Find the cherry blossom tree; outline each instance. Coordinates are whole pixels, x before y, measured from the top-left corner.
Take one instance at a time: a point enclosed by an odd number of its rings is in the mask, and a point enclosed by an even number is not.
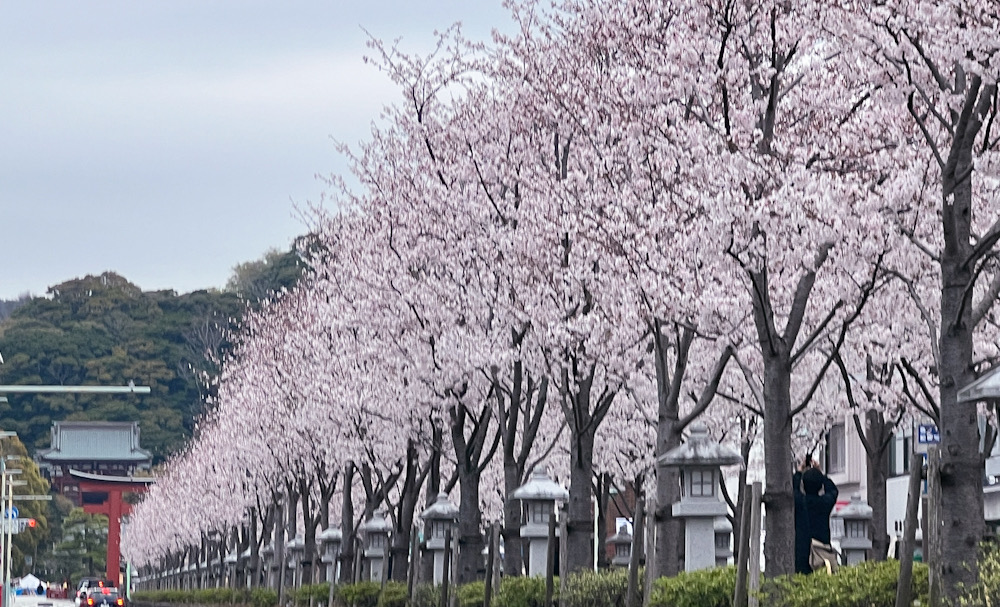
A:
[[[919,132],[909,172],[912,186],[903,191],[913,204],[902,222],[915,249],[927,256],[939,270],[940,286],[936,345],[940,419],[942,471],[941,524],[950,531],[941,535],[938,559],[932,570],[932,583],[943,590],[945,598],[956,599],[962,585],[975,583],[975,547],[983,536],[982,459],[979,450],[975,403],[958,403],[957,390],[974,380],[974,333],[989,313],[1000,290],[1000,275],[993,260],[1000,229],[995,213],[985,212],[980,202],[996,195],[997,136],[993,127],[997,113],[997,77],[1000,69],[996,42],[998,26],[996,11],[982,3],[959,0],[939,0],[932,2],[863,3],[859,8],[869,26],[855,38],[865,44],[873,83],[886,89],[886,126],[895,126],[901,117]],[[927,225],[928,215],[937,215],[932,232],[919,229]],[[983,276],[989,284],[979,286]],[[925,173],[912,170],[927,167]]]

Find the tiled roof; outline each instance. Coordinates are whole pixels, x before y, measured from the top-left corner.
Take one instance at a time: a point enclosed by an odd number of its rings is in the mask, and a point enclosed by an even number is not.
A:
[[[139,447],[139,430],[137,422],[64,422],[54,422],[51,432],[51,448],[38,452],[38,458],[43,461],[55,462],[62,461],[128,461],[143,462],[151,459],[151,453]]]

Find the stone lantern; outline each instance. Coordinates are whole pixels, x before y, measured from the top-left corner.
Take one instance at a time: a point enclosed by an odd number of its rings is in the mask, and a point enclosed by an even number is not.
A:
[[[249,567],[251,556],[251,550],[249,547],[239,554],[237,568],[238,575],[237,580],[239,586],[244,586],[249,588],[252,581],[252,572]]]
[[[388,545],[391,526],[381,511],[377,511],[372,518],[363,524],[361,528],[365,536],[365,542],[364,557],[370,569],[370,580],[381,582]]]
[[[843,520],[844,528],[844,534],[840,540],[840,547],[847,565],[851,566],[865,561],[867,553],[872,547],[872,541],[870,535],[870,525],[873,515],[873,509],[861,500],[861,495],[856,493],[851,496],[851,502],[842,509],[835,515]]]
[[[729,559],[733,556],[733,552],[731,544],[731,538],[733,529],[731,524],[726,516],[716,517],[714,524],[715,538],[715,549],[716,567],[723,567],[729,564]]]
[[[338,559],[343,538],[341,530],[336,526],[330,526],[317,536],[321,546],[322,552],[322,561],[326,566],[326,579],[332,586],[337,579],[338,567]]]
[[[288,542],[286,546],[287,560],[286,566],[291,572],[291,583],[293,587],[299,587],[301,584],[301,565],[304,558],[305,548],[305,543],[302,536],[296,535],[293,539]]]
[[[550,517],[554,511],[556,501],[567,501],[569,497],[568,491],[551,479],[543,468],[537,466],[526,483],[512,492],[510,498],[521,500],[525,510],[524,523],[520,531],[521,537],[529,540],[529,576],[540,577],[545,575],[547,557],[548,527]]]
[[[426,543],[427,549],[433,551],[433,585],[440,585],[443,581],[445,555],[448,547],[444,544],[446,532],[450,529],[454,531],[458,518],[459,508],[449,501],[446,493],[440,492],[433,504],[421,513],[421,518],[427,523],[426,534]]]
[[[226,587],[233,587],[236,585],[237,567],[239,556],[235,549],[224,557],[225,572],[225,582],[223,585]]]
[[[629,533],[627,524],[622,524],[617,532],[606,539],[606,544],[613,546],[614,550],[614,555],[611,561],[611,565],[615,567],[626,567],[630,564],[633,536]]]
[[[272,541],[260,549],[260,557],[262,560],[262,565],[265,572],[267,585],[272,588],[277,588],[277,577],[273,571],[278,568],[275,562],[275,551],[274,542]]]
[[[718,488],[721,480],[721,467],[742,463],[742,457],[735,451],[711,439],[704,424],[692,424],[688,441],[657,458],[659,464],[680,469],[682,482],[681,500],[672,505],[672,514],[676,517],[683,518],[685,523],[685,571],[692,571],[714,567],[716,562],[715,533],[715,518],[727,514],[727,505],[720,500]]]

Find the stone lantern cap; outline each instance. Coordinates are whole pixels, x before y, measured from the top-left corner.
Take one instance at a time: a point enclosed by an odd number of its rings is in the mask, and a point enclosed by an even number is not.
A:
[[[383,512],[379,511],[376,511],[371,519],[365,522],[360,528],[363,531],[367,533],[380,533],[389,534],[392,528],[391,524],[385,517]]]
[[[249,560],[251,556],[251,552],[250,548],[248,548],[238,555],[240,556],[239,557],[240,561],[244,561],[244,562]]]
[[[459,508],[450,502],[445,492],[439,492],[435,501],[432,505],[423,511],[420,516],[425,520],[435,520],[456,521],[459,513]]]
[[[657,463],[671,467],[712,466],[727,466],[742,463],[742,457],[738,452],[720,443],[716,442],[709,437],[707,428],[704,424],[696,423],[691,426],[690,436],[685,443],[669,451],[658,458]]]
[[[274,554],[275,550],[273,542],[270,542],[261,549],[261,554],[266,557]]]
[[[731,533],[733,529],[732,525],[726,516],[717,517],[714,522],[714,529],[715,533]]]
[[[632,535],[628,531],[627,525],[622,524],[619,529],[618,532],[610,536],[606,540],[606,544],[620,544],[631,543],[632,539]]]
[[[873,509],[861,500],[860,494],[856,493],[851,495],[851,500],[848,505],[839,510],[836,516],[846,520],[871,520],[873,516]]]
[[[317,538],[321,543],[326,544],[334,542],[341,542],[343,537],[342,531],[336,526],[330,526],[321,532],[317,537]]]
[[[549,477],[545,469],[538,465],[533,471],[528,481],[523,485],[514,490],[511,494],[511,498],[522,500],[535,500],[566,501],[569,497],[568,491]]]
[[[234,564],[238,562],[238,553],[234,551],[227,554],[224,560],[224,563],[229,564]]]
[[[288,542],[287,547],[288,551],[304,551],[305,547],[305,543],[302,536],[297,535],[293,539]]]

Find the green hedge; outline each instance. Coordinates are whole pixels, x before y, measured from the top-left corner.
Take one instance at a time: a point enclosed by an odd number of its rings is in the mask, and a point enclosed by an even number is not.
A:
[[[309,585],[304,585],[296,589],[292,589],[289,596],[294,605],[301,607],[306,607],[311,604],[316,605],[321,603],[325,605],[329,600],[329,592],[330,588],[329,584],[324,582],[319,584]]]
[[[346,607],[377,607],[381,586],[379,583],[371,581],[364,581],[352,584],[345,584],[337,586],[335,590],[335,602]]]
[[[899,562],[894,560],[885,562],[867,562],[854,567],[843,567],[833,576],[822,574],[785,576],[769,583],[761,594],[761,603],[770,607],[894,607],[899,568]],[[650,607],[729,607],[732,601],[736,576],[734,566],[682,574],[672,578],[662,578],[655,581],[650,602]],[[912,588],[914,597],[925,604],[928,590],[928,569],[923,563],[914,563]]]
[[[515,577],[503,579],[491,607],[544,607],[545,591],[545,579],[538,577]],[[558,599],[559,581],[557,577],[554,581],[554,591],[553,600]]]
[[[615,569],[605,572],[587,572],[573,575],[568,577],[561,598],[561,607],[624,607],[626,602],[628,575],[627,569]],[[640,594],[639,599],[641,604],[642,580],[641,570],[637,589]]]
[[[250,605],[254,607],[275,607],[278,602],[278,595],[274,590],[257,588],[250,590],[244,589],[212,588],[196,590],[157,590],[137,591],[132,593],[132,602],[149,603],[192,604],[211,605]]]
[[[767,583],[761,595],[761,603],[770,607],[894,607],[899,567],[897,560],[842,568],[833,576],[823,574],[787,576]],[[727,567],[682,574],[672,578],[661,578],[655,581],[650,596],[649,607],[730,607],[735,585],[735,568]],[[417,587],[412,605],[407,606],[406,585],[398,582],[387,582],[384,589],[377,582],[366,581],[335,587],[335,607],[439,607],[440,589],[424,583]],[[623,569],[597,573],[589,572],[567,577],[561,607],[624,607],[628,573]],[[188,591],[169,590],[136,592],[133,597],[136,602],[214,605],[251,605],[255,607],[276,607],[278,598],[273,590],[257,589],[251,591],[220,588]],[[545,583],[543,578],[516,577],[503,579],[490,607],[544,607]],[[993,546],[986,549],[981,560],[980,583],[962,604],[971,607],[1000,604],[1000,549]],[[289,598],[296,607],[307,607],[311,599],[316,606],[327,603],[329,587],[326,583],[301,587],[289,593]],[[458,607],[482,607],[485,588],[483,582],[475,582],[456,588]],[[926,564],[914,563],[913,596],[926,605],[928,584]],[[558,599],[559,583],[556,579],[554,599]]]
[[[843,567],[834,575],[815,574],[808,576],[797,575],[778,579],[774,583],[774,587],[761,602],[778,607],[894,607],[899,571],[899,561],[892,560],[883,562],[868,562],[852,567]],[[913,563],[912,597],[927,605],[928,581],[928,569],[924,563]]]
[[[440,603],[440,589],[432,584],[428,583],[423,583],[416,586],[414,590],[414,599],[411,607],[439,607]]]
[[[1000,547],[994,541],[983,543],[980,553],[978,579],[977,585],[965,596],[961,598],[959,604],[963,607],[986,607],[1000,604]]]
[[[656,580],[650,593],[650,607],[730,607],[734,596],[736,574],[735,567],[724,567],[692,572],[685,572],[671,578],[660,578]]]

